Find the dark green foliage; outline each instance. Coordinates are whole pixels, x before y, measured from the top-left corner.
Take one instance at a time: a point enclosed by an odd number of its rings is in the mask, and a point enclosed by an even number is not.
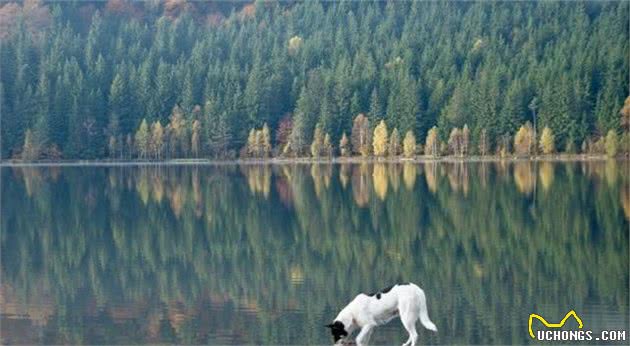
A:
[[[109,137],[123,139],[136,132],[141,118],[166,124],[173,106],[180,105],[189,126],[195,116],[192,110],[212,100],[212,113],[205,112],[200,120],[203,134],[200,156],[222,156],[242,148],[249,130],[268,123],[274,138],[280,119],[292,113],[298,153],[309,143],[316,123],[338,144],[343,132],[350,133],[354,116],[365,112],[373,125],[380,118],[403,133],[413,130],[419,142],[424,142],[428,129],[437,125],[444,141],[452,128],[469,124],[474,144],[484,128],[492,148],[501,136],[512,135],[526,121],[535,122],[528,106],[535,96],[538,100],[536,125],[539,132],[547,125],[553,130],[559,149],[620,128],[619,110],[628,94],[629,6],[627,2],[578,3],[548,2],[473,3],[463,2],[306,2],[257,2],[252,5],[192,2],[176,11],[166,10],[162,3],[130,3],[125,11],[99,2],[83,6],[73,3],[38,4],[38,20],[17,14],[6,32],[0,33],[0,71],[2,119],[2,159],[19,154],[29,127],[43,146],[59,148],[65,158],[105,158]]]

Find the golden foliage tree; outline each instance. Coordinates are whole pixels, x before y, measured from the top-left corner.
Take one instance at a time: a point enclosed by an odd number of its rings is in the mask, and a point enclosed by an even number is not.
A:
[[[555,141],[554,136],[552,130],[548,127],[546,126],[543,130],[542,134],[541,135],[539,147],[543,154],[550,154],[554,152],[555,150]]]
[[[288,50],[290,55],[294,55],[298,52],[301,47],[303,43],[303,39],[301,37],[296,35],[290,38],[288,44]]]
[[[630,96],[629,96],[624,100],[624,105],[620,111],[621,115],[621,124],[622,128],[626,131],[630,131]]]
[[[608,157],[615,157],[617,153],[618,149],[618,137],[616,131],[612,130],[609,130],[606,136],[605,141],[606,153]]]
[[[514,137],[514,150],[517,155],[522,156],[529,156],[531,153],[532,147],[535,143],[533,127],[528,120],[524,125],[521,126],[517,132]]]
[[[370,151],[370,141],[371,137],[369,133],[369,120],[364,114],[360,113],[354,118],[353,125],[351,135],[351,139],[352,149],[354,153],[359,154],[365,157],[369,155]]]
[[[438,128],[434,125],[429,131],[426,138],[425,145],[425,154],[435,157],[439,156],[440,147],[440,143],[438,135]]]
[[[383,120],[381,120],[374,130],[373,145],[373,151],[375,156],[383,156],[387,153],[388,139],[388,131],[387,126]]]
[[[137,152],[140,158],[146,158],[149,152],[149,148],[150,140],[148,125],[146,119],[143,119],[135,135],[135,143]]]
[[[400,153],[400,136],[398,131],[395,127],[390,136],[390,138],[388,148],[389,155],[393,157],[398,156]]]
[[[316,158],[320,157],[322,153],[323,143],[323,136],[320,124],[317,124],[315,128],[313,137],[313,141],[310,148],[312,156],[312,157]]]
[[[263,155],[263,138],[262,131],[260,130],[256,130],[255,133],[255,140],[256,156],[257,158],[261,158]]]
[[[250,129],[248,136],[246,148],[247,155],[250,157],[255,157],[258,149],[257,150],[256,143],[256,133],[255,129]]]
[[[150,150],[154,158],[160,160],[162,155],[164,144],[164,130],[159,120],[152,124],[151,129],[151,139]]]
[[[411,130],[407,131],[407,132],[403,141],[403,155],[408,158],[410,158],[414,156],[416,152],[416,140],[414,135],[412,131]]]

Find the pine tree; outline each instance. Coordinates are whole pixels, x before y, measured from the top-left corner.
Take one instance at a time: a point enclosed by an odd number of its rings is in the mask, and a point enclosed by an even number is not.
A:
[[[372,121],[376,121],[383,118],[383,111],[380,99],[377,91],[375,87],[372,91],[370,98],[370,103],[369,118],[374,120]]]
[[[470,142],[470,131],[467,124],[465,124],[462,130],[462,138],[461,149],[462,155],[467,155],[469,154]]]
[[[487,155],[490,151],[490,145],[488,136],[487,131],[484,127],[480,132],[478,142],[478,150],[480,155],[483,156]]]
[[[339,147],[340,151],[340,155],[344,157],[347,157],[351,155],[351,151],[349,145],[349,141],[344,131],[340,140]]]
[[[462,140],[461,131],[457,128],[456,127],[451,130],[448,141],[448,147],[452,155],[461,156],[462,156],[462,149],[461,151],[462,146],[461,144]]]
[[[333,148],[330,136],[327,132],[324,137],[324,139],[322,149],[322,155],[327,157],[329,158],[333,156]]]
[[[396,129],[395,127],[390,136],[389,144],[388,145],[388,149],[389,155],[394,157],[399,155],[400,153],[400,137],[397,128]]]

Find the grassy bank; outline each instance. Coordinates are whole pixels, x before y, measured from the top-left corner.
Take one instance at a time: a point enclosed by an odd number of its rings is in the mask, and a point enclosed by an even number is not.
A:
[[[179,159],[157,160],[57,160],[53,161],[43,160],[38,161],[6,160],[0,161],[0,167],[25,166],[103,166],[126,165],[132,166],[153,165],[209,165],[252,164],[301,164],[324,163],[347,163],[351,164],[362,163],[416,163],[439,162],[506,162],[525,161],[566,162],[589,161],[603,161],[609,159],[606,155],[562,154],[556,155],[546,155],[525,157],[511,156],[468,156],[464,157],[446,156],[437,157],[427,156],[417,156],[413,158],[395,157],[362,157],[358,156],[352,157],[314,158],[310,157],[296,158],[239,159]],[[627,160],[628,156],[617,156],[615,160]]]

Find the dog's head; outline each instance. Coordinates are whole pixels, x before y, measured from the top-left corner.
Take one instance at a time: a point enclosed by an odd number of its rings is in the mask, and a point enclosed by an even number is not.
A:
[[[331,324],[326,325],[326,327],[330,328],[335,343],[336,343],[342,338],[346,336],[348,336],[348,332],[345,329],[345,327],[343,323],[339,321],[335,321]]]

